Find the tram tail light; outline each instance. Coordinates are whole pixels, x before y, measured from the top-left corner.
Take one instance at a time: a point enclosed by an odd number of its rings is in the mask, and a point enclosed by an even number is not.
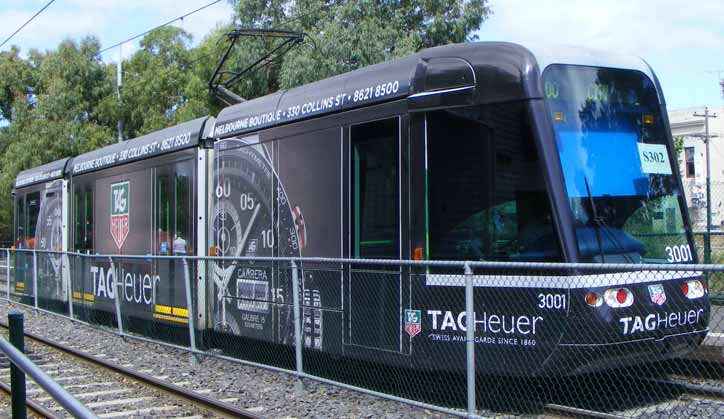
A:
[[[595,292],[591,291],[586,294],[585,299],[586,303],[590,306],[594,307],[598,307],[602,305],[603,301],[603,299],[600,294],[599,294]]]
[[[612,288],[605,291],[604,295],[604,299],[607,305],[613,308],[619,308],[628,307],[632,305],[634,301],[633,293],[629,289],[625,288]]]
[[[682,292],[688,299],[694,299],[703,297],[705,293],[705,286],[702,281],[698,280],[688,280],[690,281],[685,281],[680,284]]]

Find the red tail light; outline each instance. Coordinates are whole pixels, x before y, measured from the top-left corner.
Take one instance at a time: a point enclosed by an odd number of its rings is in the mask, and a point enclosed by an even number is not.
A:
[[[604,296],[604,300],[609,307],[616,308],[630,307],[634,301],[634,297],[632,292],[627,288],[610,288],[605,291]]]
[[[686,298],[691,299],[702,298],[705,294],[707,289],[704,280],[689,280],[681,283],[680,285],[682,292]]]
[[[681,289],[683,294],[686,295],[688,294],[689,290],[688,284],[685,282],[683,282],[679,285],[681,285]]]
[[[616,299],[619,304],[621,304],[625,303],[627,298],[627,294],[625,290],[623,289],[619,289],[616,294]]]

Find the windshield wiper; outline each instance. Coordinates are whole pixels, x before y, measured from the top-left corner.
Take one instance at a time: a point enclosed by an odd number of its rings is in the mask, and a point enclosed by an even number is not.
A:
[[[630,256],[626,254],[626,248],[622,245],[611,231],[610,227],[606,224],[604,219],[598,215],[597,208],[594,202],[587,177],[584,174],[584,180],[591,209],[594,221],[596,238],[602,262],[605,263],[605,253],[603,250],[600,234],[601,229],[609,239],[618,249],[623,251],[622,255],[628,263],[634,263],[634,260]]]
[[[601,258],[602,263],[605,263],[605,255],[602,246],[600,235],[600,226],[597,220],[598,220],[597,210],[593,200],[592,195],[590,189],[589,183],[586,176],[584,174],[584,180],[591,209],[595,226],[595,234]]]

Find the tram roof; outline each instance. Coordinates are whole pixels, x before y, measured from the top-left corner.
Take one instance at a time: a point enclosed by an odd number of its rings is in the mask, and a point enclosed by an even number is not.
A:
[[[213,133],[215,138],[225,138],[304,119],[408,97],[414,99],[441,91],[468,90],[462,97],[470,104],[490,103],[543,97],[539,81],[541,72],[549,63],[573,64],[634,69],[641,71],[653,78],[647,64],[637,57],[570,46],[538,45],[531,49],[517,44],[500,42],[478,42],[449,45],[427,49],[407,57],[366,67],[358,70],[237,104],[223,109],[218,116]],[[423,106],[433,107],[440,102],[422,100]],[[372,90],[370,96],[355,94],[367,88]],[[393,89],[394,83],[398,83],[397,89]],[[379,94],[378,85],[384,94]]]
[[[202,117],[197,119],[147,134],[143,136],[117,143],[74,157],[67,166],[65,173],[72,175],[78,175],[140,160],[198,146],[200,140],[204,132],[204,126],[209,117]]]
[[[63,177],[65,167],[70,158],[64,158],[59,160],[55,161],[36,167],[22,171],[17,175],[13,183],[13,189],[30,186],[35,184],[59,179]]]

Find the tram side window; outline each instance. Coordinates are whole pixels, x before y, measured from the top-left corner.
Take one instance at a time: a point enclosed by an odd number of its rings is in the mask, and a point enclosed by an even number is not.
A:
[[[173,226],[174,232],[174,236],[172,245],[174,254],[179,255],[194,252],[191,247],[193,243],[192,232],[192,222],[193,206],[190,190],[190,174],[178,169],[174,179],[174,192],[175,200],[174,221]]]
[[[25,195],[21,195],[17,199],[16,220],[15,245],[19,248],[26,248],[25,235],[26,230],[25,227]]]
[[[156,223],[157,229],[156,233],[157,249],[158,254],[167,255],[169,254],[171,242],[170,217],[171,208],[169,188],[169,175],[158,175],[156,181]]]
[[[35,248],[35,235],[40,207],[40,192],[34,192],[26,195],[25,216],[26,225],[25,226],[25,248]]]
[[[353,256],[357,258],[391,258],[395,259],[399,257],[399,182],[398,164],[399,146],[398,142],[399,120],[395,118],[358,125],[351,127],[352,169],[352,193]]]
[[[74,195],[74,249],[78,251],[93,251],[93,191],[91,187],[82,185],[75,188]]]
[[[193,200],[191,188],[191,181],[193,173],[192,163],[187,161],[163,167],[157,168],[156,181],[155,213],[156,245],[156,253],[164,255],[182,255],[193,252]]]
[[[436,259],[560,261],[560,247],[554,232],[552,216],[532,133],[528,123],[523,103],[507,103],[432,112],[427,114],[428,140],[428,223],[430,258]]]

